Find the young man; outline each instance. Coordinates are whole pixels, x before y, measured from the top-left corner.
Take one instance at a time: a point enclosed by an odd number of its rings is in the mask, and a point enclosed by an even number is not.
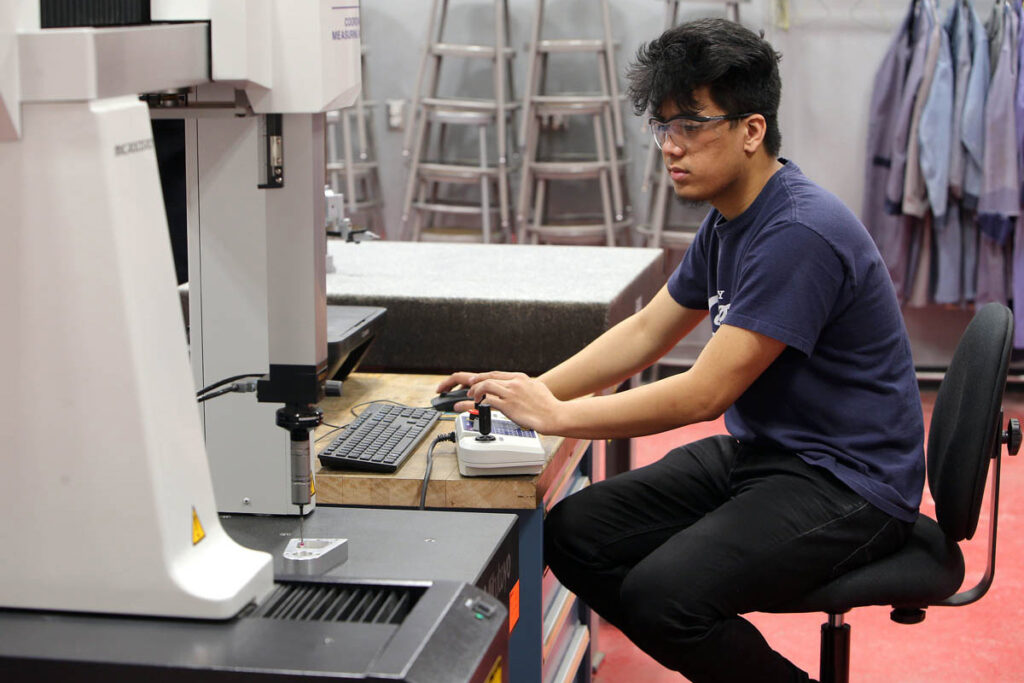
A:
[[[645,435],[725,415],[728,434],[676,448],[655,464],[597,483],[556,505],[545,522],[545,558],[560,581],[658,661],[695,681],[807,681],[809,676],[770,648],[757,630],[738,615],[779,605],[851,569],[900,548],[915,520],[923,486],[923,419],[907,336],[887,271],[867,231],[839,200],[806,178],[794,164],[778,157],[779,57],[766,41],[736,23],[705,19],[675,27],[640,50],[630,72],[630,94],[637,113],[652,113],[651,127],[680,198],[708,201],[713,207],[677,270],[648,306],[536,380],[517,373],[456,373],[440,385],[442,390],[460,383],[520,424],[543,433],[596,439]],[[612,396],[587,396],[627,378],[657,360],[710,313],[714,335],[689,371]]]

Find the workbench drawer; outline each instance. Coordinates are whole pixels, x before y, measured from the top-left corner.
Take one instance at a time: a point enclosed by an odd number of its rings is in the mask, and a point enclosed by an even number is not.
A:
[[[546,663],[551,657],[552,653],[556,651],[560,636],[565,631],[580,623],[576,608],[577,602],[576,596],[562,585],[558,584],[550,605],[546,608],[543,616],[542,635],[542,660]]]
[[[542,682],[547,683],[590,683],[588,649],[590,642],[590,634],[586,623],[589,619],[589,611],[572,592],[561,584],[550,569],[545,566],[542,577],[541,593],[542,621],[541,643],[542,665]],[[545,502],[547,511],[560,501],[590,485],[590,479],[578,466],[568,472]]]
[[[589,629],[581,624],[577,624],[573,627],[564,629],[560,635],[552,657],[545,661],[543,668],[543,683],[570,683],[574,681],[590,680],[585,671],[581,677],[581,666],[588,661],[586,656],[590,641]]]

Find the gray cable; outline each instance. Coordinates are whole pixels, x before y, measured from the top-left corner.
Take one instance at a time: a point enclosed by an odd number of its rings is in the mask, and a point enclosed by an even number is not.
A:
[[[455,432],[450,432],[445,434],[441,434],[436,437],[430,445],[427,452],[427,463],[421,489],[419,509],[425,509],[426,494],[430,476],[432,470],[433,452],[436,445],[444,441],[449,441],[455,444]]]

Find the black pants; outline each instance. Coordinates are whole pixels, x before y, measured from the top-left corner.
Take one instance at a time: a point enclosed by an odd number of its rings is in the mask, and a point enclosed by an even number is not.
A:
[[[652,465],[598,483],[558,503],[545,520],[545,559],[561,582],[658,662],[698,683],[731,682],[807,681],[809,676],[772,649],[753,625],[736,615],[767,609],[800,595],[846,571],[897,550],[905,541],[912,527],[875,508],[825,470],[808,465],[793,453],[754,451],[727,437],[713,437],[676,449]]]

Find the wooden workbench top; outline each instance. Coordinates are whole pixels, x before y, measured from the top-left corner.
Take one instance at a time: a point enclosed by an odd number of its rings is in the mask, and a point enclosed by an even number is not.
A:
[[[531,476],[464,477],[459,474],[454,443],[444,442],[436,446],[426,500],[427,508],[507,509],[533,509],[546,500],[550,501],[567,482],[587,447],[588,442],[560,437],[542,436],[542,442],[548,455],[548,463],[540,474]],[[434,435],[455,430],[453,421],[442,416],[432,431],[398,470],[391,474],[329,470],[316,464],[316,499],[319,504],[412,507],[418,506],[426,461],[426,453]],[[343,397],[324,399],[324,422],[338,426],[348,424],[365,406],[359,405],[368,401],[386,399],[410,406],[428,406],[443,376],[372,373],[354,373],[344,382]],[[316,451],[322,450],[330,441],[333,434],[317,442]],[[332,428],[324,424],[316,431],[316,438],[328,433]]]

